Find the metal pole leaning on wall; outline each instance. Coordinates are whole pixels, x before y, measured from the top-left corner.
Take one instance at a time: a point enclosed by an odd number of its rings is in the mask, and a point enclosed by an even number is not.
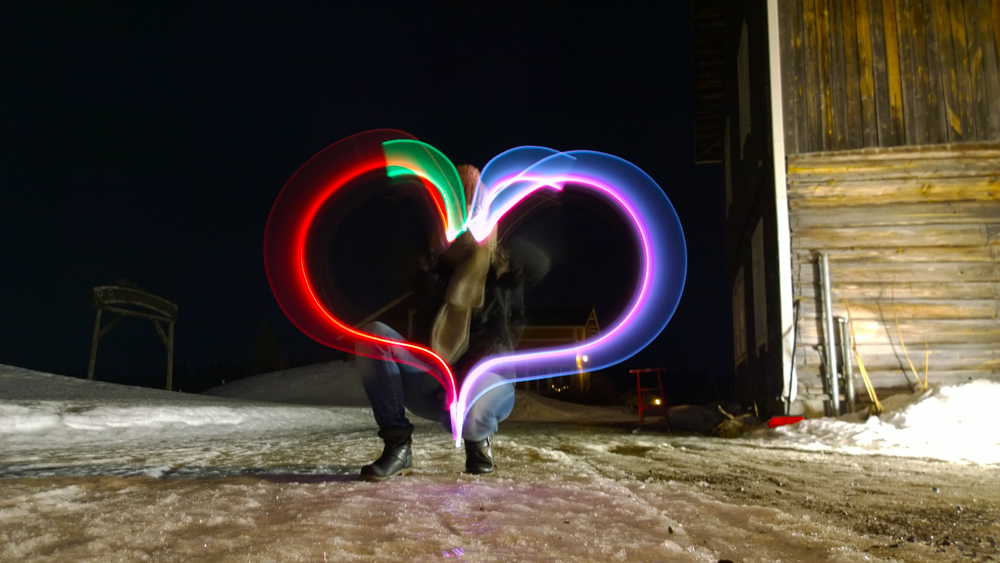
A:
[[[828,254],[823,251],[820,255],[820,266],[822,282],[822,297],[823,301],[825,337],[824,349],[827,371],[826,375],[830,397],[829,405],[833,416],[839,416],[840,412],[839,397],[839,389],[837,361],[835,343],[836,338],[834,330],[834,323],[832,313],[832,295]]]
[[[841,340],[840,353],[841,351],[841,360],[843,367],[843,372],[845,387],[845,394],[846,408],[847,412],[851,413],[855,412],[855,407],[856,399],[853,378],[853,366],[850,357],[850,338],[848,320],[842,317],[837,318]]]

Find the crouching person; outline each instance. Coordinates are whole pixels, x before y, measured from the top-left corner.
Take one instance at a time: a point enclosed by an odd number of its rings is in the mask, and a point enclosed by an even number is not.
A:
[[[414,319],[414,341],[429,346],[451,366],[459,388],[467,372],[484,357],[514,350],[524,327],[524,299],[525,271],[533,283],[548,273],[548,258],[534,247],[515,238],[511,246],[497,244],[495,232],[479,244],[466,231],[428,265],[422,298],[423,306]],[[450,417],[445,404],[444,389],[433,376],[413,366],[415,360],[404,347],[381,343],[363,342],[356,349],[363,385],[371,404],[384,448],[381,457],[361,469],[361,479],[380,481],[398,475],[410,474],[413,466],[411,438],[414,427],[406,417],[405,408],[422,418],[441,421],[450,432]],[[511,414],[515,396],[511,373],[489,373],[485,377],[499,383],[472,405],[463,427],[467,473],[490,474],[496,468],[491,445],[499,423]],[[467,201],[472,201],[472,195],[479,180],[479,171],[473,166],[458,166]],[[388,340],[403,341],[401,334],[384,324],[376,322],[363,327],[364,331]]]

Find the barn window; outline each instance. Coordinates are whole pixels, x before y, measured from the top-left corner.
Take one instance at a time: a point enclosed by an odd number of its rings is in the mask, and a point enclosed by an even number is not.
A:
[[[758,222],[751,240],[752,255],[751,260],[754,307],[755,337],[755,351],[759,356],[759,348],[763,345],[766,353],[768,339],[767,326],[766,280],[765,273],[763,239],[763,217]]]
[[[748,32],[747,23],[744,20],[743,24],[737,60],[738,70],[739,106],[740,130],[740,153],[741,161],[743,158],[744,144],[751,130],[750,86],[749,77]]]
[[[736,276],[733,287],[732,294],[733,322],[733,328],[735,365],[738,366],[746,360],[747,353],[746,340],[745,305],[744,278],[744,268],[741,266]]]

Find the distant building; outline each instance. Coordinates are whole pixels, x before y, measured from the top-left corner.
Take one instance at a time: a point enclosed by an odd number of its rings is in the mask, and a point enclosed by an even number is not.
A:
[[[594,307],[565,307],[563,308],[547,308],[529,309],[526,313],[526,326],[518,346],[518,350],[567,345],[580,342],[597,334],[600,328]],[[590,386],[590,372],[586,368],[586,360],[581,357],[578,363],[579,372],[572,375],[528,381],[523,384],[525,389],[535,389],[541,392],[559,392],[572,390],[578,393],[588,393]],[[546,373],[543,368],[537,368],[529,375],[542,375]]]
[[[1000,77],[1000,3],[980,0],[694,0],[696,158],[701,162],[722,161],[725,171],[725,257],[732,290],[735,377],[740,398],[767,413],[831,413],[832,403],[846,400],[835,365],[860,368],[823,312],[827,303],[833,316],[852,320],[855,345],[877,390],[915,389],[926,369],[931,383],[953,384],[980,378],[1000,381]],[[824,301],[820,271],[823,254],[829,262],[830,298]]]

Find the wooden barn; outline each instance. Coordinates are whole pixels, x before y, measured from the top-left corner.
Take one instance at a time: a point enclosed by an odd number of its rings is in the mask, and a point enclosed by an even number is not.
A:
[[[925,382],[951,384],[982,378],[1000,380],[1000,0],[694,0],[695,145],[698,162],[723,162],[726,188],[725,233],[733,307],[734,363],[738,396],[768,413],[820,415],[852,408],[850,383],[862,390],[859,357],[877,393],[920,389]]]

